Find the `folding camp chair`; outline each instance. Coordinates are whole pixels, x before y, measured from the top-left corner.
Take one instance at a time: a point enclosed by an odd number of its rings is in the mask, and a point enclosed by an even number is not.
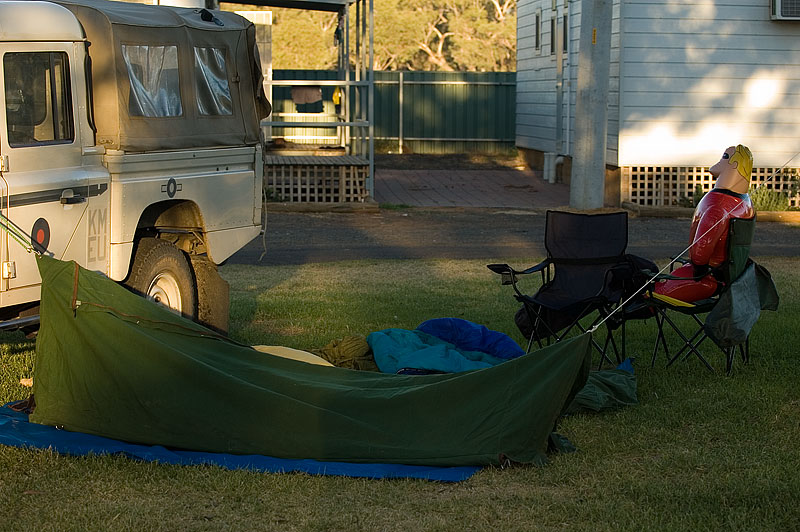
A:
[[[517,316],[517,325],[528,340],[527,352],[535,341],[541,347],[543,342],[559,341],[575,331],[585,332],[611,313],[623,294],[624,288],[615,274],[628,265],[625,253],[627,245],[627,212],[583,214],[549,210],[546,215],[545,242],[547,257],[543,262],[519,272],[506,264],[492,264],[487,267],[494,272],[502,275],[502,284],[512,284],[516,299],[523,304]],[[605,354],[610,344],[619,362],[621,357],[612,333],[611,322],[607,322],[606,333],[603,346],[593,339],[592,343],[601,356],[601,364],[611,359]],[[521,276],[537,272],[541,273],[542,285],[534,295],[525,295],[518,283]],[[581,324],[581,319],[595,313],[590,325]]]
[[[711,298],[691,303],[687,303],[660,296],[652,292],[652,285],[649,294],[649,303],[655,314],[658,331],[652,355],[651,366],[655,364],[659,348],[663,348],[669,366],[682,357],[687,358],[693,354],[710,370],[715,370],[698,348],[709,337],[706,317],[728,296],[732,286],[752,263],[748,257],[755,227],[755,218],[748,219],[734,218],[730,220],[728,236],[728,252],[726,261],[712,272],[720,283],[718,293]],[[758,317],[757,312],[755,318],[747,317],[749,325],[744,333],[740,333],[738,338],[713,338],[726,356],[726,372],[731,373],[737,349],[746,364],[749,360],[749,329]],[[683,343],[680,349],[671,356],[668,349],[665,334],[665,324],[669,325]],[[678,323],[669,316],[669,312],[675,312],[692,317],[690,326],[697,328],[691,335],[683,332]],[[758,287],[749,288],[745,297],[754,298],[755,303],[748,303],[748,307],[757,306],[760,313],[759,293]],[[668,275],[658,278],[672,278]],[[687,262],[682,259],[677,262]]]

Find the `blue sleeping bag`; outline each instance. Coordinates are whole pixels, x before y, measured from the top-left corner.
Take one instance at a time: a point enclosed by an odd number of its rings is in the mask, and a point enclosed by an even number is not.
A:
[[[457,349],[469,351],[480,351],[505,360],[509,360],[524,355],[525,351],[509,336],[500,332],[491,330],[482,325],[458,318],[439,318],[425,321],[418,326],[417,330],[422,331],[454,345]]]
[[[431,373],[451,373],[484,368],[524,355],[523,349],[509,336],[463,319],[453,318],[439,318],[423,322],[416,330],[388,329],[370,334],[367,339],[379,369],[385,373],[426,374]],[[573,414],[604,411],[637,404],[637,387],[631,359],[627,359],[615,369],[590,372],[586,385],[565,410],[564,414]]]
[[[379,369],[385,373],[396,373],[402,370],[418,370],[422,372],[438,372],[453,373],[489,367],[525,354],[523,350],[511,338],[504,334],[466,320],[454,318],[439,318],[423,322],[416,330],[396,329],[388,329],[372,333],[367,338]]]

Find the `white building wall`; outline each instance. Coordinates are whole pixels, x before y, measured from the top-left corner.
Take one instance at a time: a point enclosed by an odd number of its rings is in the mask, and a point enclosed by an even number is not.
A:
[[[551,0],[519,0],[517,7],[517,70],[516,103],[516,132],[517,146],[549,152],[555,151],[555,104],[556,100],[555,85],[556,74],[555,63],[555,55],[551,54],[549,21],[553,13]],[[539,13],[540,45],[536,47],[536,17]]]
[[[517,110],[516,143],[519,147],[569,155],[573,155],[578,52],[579,46],[581,0],[557,0],[553,10],[553,0],[519,0],[517,26]],[[613,7],[611,62],[610,66],[607,153],[607,163],[616,165],[619,127],[619,84],[620,4],[616,0]],[[563,58],[564,71],[563,96],[560,119],[557,124],[557,73],[556,54],[551,53],[550,20],[555,15],[559,34],[555,44],[560,47],[563,17],[568,14],[568,49]],[[541,13],[541,45],[538,51],[535,46],[535,16],[537,12]],[[555,140],[560,136],[562,143],[559,151]]]
[[[769,2],[765,0],[664,0],[657,2],[646,0],[624,0],[622,11],[622,85],[620,115],[619,166],[710,166],[727,146],[739,143],[747,144],[753,152],[756,167],[781,166],[800,150],[800,22],[770,21]],[[799,166],[796,159],[790,166]]]
[[[619,114],[620,110],[620,45],[621,41],[620,24],[620,2],[616,1],[613,6],[612,19],[612,32],[610,58],[610,68],[609,91],[606,164],[616,165],[618,160],[618,146],[620,126]]]

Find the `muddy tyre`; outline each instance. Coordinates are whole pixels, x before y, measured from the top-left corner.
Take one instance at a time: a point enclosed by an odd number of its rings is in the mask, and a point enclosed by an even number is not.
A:
[[[219,274],[216,265],[205,257],[191,256],[190,262],[197,285],[197,321],[202,324],[220,333],[227,335],[229,316],[229,285]]]
[[[195,280],[189,262],[183,252],[169,242],[155,238],[141,238],[138,243],[130,274],[124,284],[133,291],[190,319],[197,319],[197,293]]]

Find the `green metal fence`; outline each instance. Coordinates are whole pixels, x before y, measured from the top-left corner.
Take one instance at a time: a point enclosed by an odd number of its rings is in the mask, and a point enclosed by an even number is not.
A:
[[[377,71],[375,75],[375,102],[374,113],[376,150],[383,152],[426,153],[497,153],[513,149],[515,141],[515,72],[474,73],[458,72],[420,72]],[[337,143],[334,129],[305,129],[275,128],[274,132],[296,142]],[[277,116],[298,116],[297,112],[308,111],[307,107],[298,107],[292,101],[289,87],[273,87],[273,107]],[[276,70],[272,73],[275,80],[336,80],[336,71]],[[332,87],[322,87],[322,104],[315,109],[320,117],[336,115]],[[302,112],[302,116],[313,122],[314,114]]]

